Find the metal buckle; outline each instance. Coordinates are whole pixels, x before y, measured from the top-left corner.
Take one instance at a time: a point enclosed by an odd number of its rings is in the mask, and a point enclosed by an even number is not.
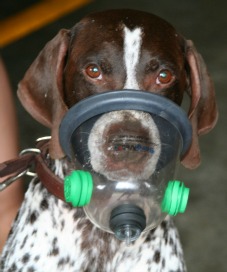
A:
[[[19,154],[19,156],[21,156],[28,153],[33,153],[40,154],[41,152],[39,149],[35,148],[27,148],[29,149],[22,150]],[[27,169],[25,175],[33,177],[37,176],[38,175],[34,172],[30,171],[30,169]]]
[[[41,141],[44,141],[52,139],[51,138],[51,136],[44,136],[39,138],[36,140],[36,144],[37,143]]]

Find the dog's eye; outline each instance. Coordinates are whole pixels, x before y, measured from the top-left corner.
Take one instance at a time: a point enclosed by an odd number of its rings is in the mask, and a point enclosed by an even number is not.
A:
[[[95,79],[100,77],[101,76],[101,72],[100,68],[96,65],[95,64],[91,64],[87,66],[85,70],[86,74],[91,78],[94,78]]]
[[[164,70],[160,71],[159,75],[158,75],[156,83],[159,84],[166,84],[170,82],[171,82],[171,81],[173,78],[174,77],[171,71],[167,70]]]

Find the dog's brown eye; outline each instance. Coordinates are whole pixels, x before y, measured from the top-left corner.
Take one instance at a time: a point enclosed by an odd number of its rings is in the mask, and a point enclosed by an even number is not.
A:
[[[157,78],[157,84],[165,84],[169,83],[172,79],[173,77],[173,73],[172,75],[171,71],[167,70],[162,70],[159,74]]]
[[[85,70],[86,74],[91,78],[95,78],[93,79],[100,77],[101,73],[100,69],[97,65],[93,64],[92,64],[88,66],[87,66]]]

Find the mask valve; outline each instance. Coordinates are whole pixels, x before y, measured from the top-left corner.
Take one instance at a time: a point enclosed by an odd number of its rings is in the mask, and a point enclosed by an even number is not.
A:
[[[186,209],[189,196],[189,193],[190,189],[186,187],[185,187],[184,183],[183,183],[179,181],[169,181],[165,193],[162,203],[162,211],[167,213],[172,216],[174,216],[178,214],[179,213],[184,213]]]
[[[135,205],[131,204],[124,204],[119,206],[118,206],[112,210],[110,217],[110,228],[114,233],[116,237],[117,238],[126,242],[127,245],[134,241],[140,236],[141,232],[145,229],[146,225],[146,217],[143,210]]]
[[[66,202],[70,202],[73,206],[74,207],[82,207],[86,205],[90,202],[92,196],[93,188],[93,180],[91,174],[86,171],[78,170],[72,172],[71,175],[67,176],[64,181],[64,193]]]

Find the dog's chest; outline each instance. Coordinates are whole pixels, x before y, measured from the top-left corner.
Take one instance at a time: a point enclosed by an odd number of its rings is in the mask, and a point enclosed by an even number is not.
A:
[[[2,255],[1,264],[1,271],[31,271],[41,272],[50,271],[63,271],[67,272],[86,271],[106,272],[149,271],[155,272],[158,271],[185,271],[181,247],[179,241],[178,235],[170,219],[166,220],[155,230],[142,236],[138,241],[129,247],[120,242],[112,235],[103,232],[94,227],[84,215],[82,209],[74,209],[52,196],[42,187],[41,183],[34,180],[30,185],[25,198],[24,202]]]

